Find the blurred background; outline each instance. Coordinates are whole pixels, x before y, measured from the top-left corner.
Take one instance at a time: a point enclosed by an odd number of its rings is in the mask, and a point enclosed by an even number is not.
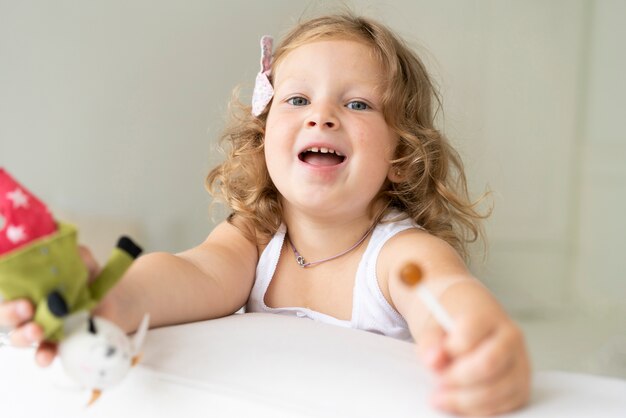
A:
[[[259,37],[267,33],[279,38],[299,19],[349,8],[355,12],[380,19],[404,37],[418,51],[439,84],[443,98],[442,128],[462,155],[474,196],[491,189],[494,211],[487,224],[488,252],[477,246],[472,269],[497,296],[526,332],[535,367],[626,377],[626,255],[626,135],[620,123],[626,118],[626,25],[626,2],[615,0],[488,1],[442,0],[351,1],[231,0],[227,2],[143,0],[123,1],[0,1],[0,165],[51,206],[55,214],[80,226],[82,239],[104,260],[119,233],[133,233],[147,250],[179,251],[200,243],[225,213],[209,212],[210,199],[202,186],[207,171],[223,158],[215,146],[233,89],[240,84],[243,98],[249,98],[259,63]]]

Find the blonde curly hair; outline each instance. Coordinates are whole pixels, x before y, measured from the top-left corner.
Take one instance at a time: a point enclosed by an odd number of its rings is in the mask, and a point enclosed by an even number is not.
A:
[[[461,159],[445,137],[435,126],[435,114],[441,107],[441,101],[435,87],[422,62],[411,49],[388,28],[374,20],[349,14],[341,14],[319,17],[300,23],[286,35],[274,52],[272,68],[276,68],[287,54],[300,46],[314,41],[334,39],[358,41],[371,47],[375,58],[381,63],[385,76],[382,100],[385,120],[399,138],[392,163],[400,181],[386,181],[370,207],[383,207],[380,216],[395,209],[410,217],[430,233],[446,241],[467,259],[467,244],[476,240],[483,235],[481,220],[487,216],[478,212],[477,203],[469,199],[466,180]],[[248,228],[247,234],[260,243],[275,233],[281,224],[283,214],[278,191],[269,176],[264,157],[264,140],[266,120],[271,103],[258,118],[252,115],[250,106],[242,104],[235,93],[229,107],[231,118],[219,142],[228,150],[226,160],[209,172],[206,181],[206,188],[216,200],[224,202],[233,212],[229,219],[240,218]]]

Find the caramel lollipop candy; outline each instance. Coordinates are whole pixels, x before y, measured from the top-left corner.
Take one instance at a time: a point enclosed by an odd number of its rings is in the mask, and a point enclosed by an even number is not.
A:
[[[400,273],[400,278],[406,285],[411,286],[415,286],[419,284],[422,280],[422,272],[420,268],[416,264],[412,263],[407,263],[402,269]]]

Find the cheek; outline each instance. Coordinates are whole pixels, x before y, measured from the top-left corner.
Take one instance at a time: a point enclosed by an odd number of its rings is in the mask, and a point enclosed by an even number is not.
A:
[[[283,165],[289,161],[291,157],[293,144],[293,139],[294,135],[290,133],[291,129],[287,123],[270,123],[269,120],[265,130],[264,145],[264,151],[266,163],[269,169],[270,164],[281,164]]]
[[[264,146],[267,158],[268,154],[268,150],[279,149],[281,140],[284,134],[283,132],[284,128],[283,124],[278,123],[272,118],[268,118],[268,120],[265,129]]]
[[[398,143],[398,139],[396,134],[392,131],[385,125],[385,127],[379,131],[379,135],[381,147],[384,151],[390,161],[394,156],[395,150]]]
[[[264,144],[263,149],[265,160],[268,165],[277,158],[277,152],[280,148],[280,145],[278,139],[279,138],[274,131],[270,132],[266,130],[266,134],[264,138]]]
[[[268,173],[274,182],[281,174],[281,167],[285,166],[283,153],[280,152],[282,148],[280,144],[279,138],[274,130],[271,134],[266,130],[266,135],[264,139],[264,158]]]
[[[385,127],[371,128],[373,127],[360,127],[355,130],[355,134],[354,137],[359,147],[362,147],[368,151],[369,156],[384,165],[389,164],[394,155],[394,153],[397,142],[394,135]]]

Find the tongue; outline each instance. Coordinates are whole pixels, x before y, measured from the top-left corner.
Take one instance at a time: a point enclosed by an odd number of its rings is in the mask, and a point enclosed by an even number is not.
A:
[[[306,152],[303,157],[303,161],[309,164],[317,166],[330,166],[339,164],[342,162],[342,158],[333,153],[322,153]]]

